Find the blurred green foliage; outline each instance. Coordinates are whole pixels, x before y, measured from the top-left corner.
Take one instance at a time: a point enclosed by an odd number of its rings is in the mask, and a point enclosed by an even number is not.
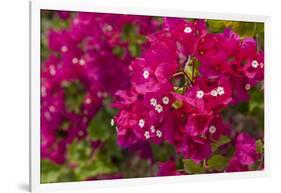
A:
[[[183,160],[184,166],[184,171],[188,174],[198,174],[203,173],[205,172],[205,168],[203,167],[202,163],[195,163],[193,160],[189,159],[185,159]]]
[[[226,28],[230,28],[231,29],[235,32],[239,34],[242,38],[248,37],[252,37],[256,39],[261,49],[264,49],[264,25],[263,23],[251,22],[243,22],[233,21],[213,20],[207,20],[207,25],[210,32],[215,33],[223,32]]]

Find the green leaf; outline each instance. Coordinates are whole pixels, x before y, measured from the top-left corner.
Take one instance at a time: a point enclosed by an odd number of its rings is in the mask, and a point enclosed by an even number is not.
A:
[[[264,93],[258,90],[254,89],[250,92],[250,96],[251,100],[249,102],[249,110],[252,114],[255,111],[259,111],[263,112],[264,108]]]
[[[114,55],[120,58],[122,58],[124,55],[124,49],[123,48],[119,46],[115,46],[112,51]]]
[[[212,156],[207,162],[207,165],[208,169],[220,171],[222,171],[226,168],[228,164],[229,158],[225,157],[221,155],[216,155]]]
[[[125,42],[134,40],[136,36],[138,33],[138,26],[137,26],[133,24],[128,24],[123,27],[123,32],[121,38],[121,40]]]
[[[176,93],[180,94],[184,94],[185,88],[184,87],[180,87],[174,86],[173,88]]]
[[[140,47],[140,46],[136,44],[130,44],[128,48],[130,53],[132,57],[136,57],[140,55],[140,50],[141,52]]]
[[[175,155],[176,152],[174,146],[170,144],[166,143],[163,143],[159,144],[151,144],[151,148],[153,153],[153,158],[158,161],[163,162],[167,160],[174,155]]]
[[[261,139],[257,140],[256,141],[256,149],[257,153],[263,153],[263,143]]]
[[[41,160],[41,167],[40,178],[41,183],[46,183],[63,182],[76,181],[77,179],[73,171],[69,168],[64,165],[60,165],[56,164],[49,160]]]
[[[79,178],[79,179],[84,180],[91,177],[94,177],[98,175],[105,174],[109,173],[116,172],[116,168],[110,163],[100,157],[97,157],[96,159],[89,163],[86,162],[75,169],[75,172]]]
[[[135,43],[140,44],[142,44],[146,42],[147,41],[146,36],[140,35],[138,35],[135,40]]]
[[[70,112],[80,113],[80,109],[82,104],[84,100],[85,90],[82,84],[78,81],[74,81],[70,83],[63,86],[65,91],[65,99],[67,110]]]
[[[216,33],[221,32],[223,31],[225,27],[223,21],[221,20],[207,20],[207,22],[208,28],[211,33]]]
[[[107,115],[101,109],[90,122],[87,131],[88,129],[88,131],[90,135],[93,140],[100,140],[104,141],[110,137],[110,133],[111,132],[107,131],[112,129],[110,126],[110,121]]]
[[[172,106],[174,109],[178,109],[182,107],[183,105],[183,103],[181,101],[177,100],[172,104]]]
[[[196,76],[197,77],[199,74],[199,68],[201,65],[201,64],[195,57],[191,57],[191,59],[187,61],[187,63],[185,65],[184,72],[191,78],[189,79],[193,79],[194,80]],[[193,75],[193,78],[192,77]]]
[[[184,159],[183,161],[184,165],[184,169],[186,173],[191,174],[199,174],[204,172],[205,170],[201,164],[196,164],[193,160],[189,159]]]
[[[57,182],[60,174],[61,169],[59,165],[55,164],[48,160],[41,160],[41,183],[46,183]]]
[[[92,153],[92,149],[89,142],[85,140],[81,141],[78,142],[76,139],[75,141],[71,143],[68,147],[68,160],[72,162],[78,163],[80,162],[84,162],[90,159],[91,153]]]
[[[230,142],[231,140],[226,136],[222,135],[219,140],[214,143],[211,144],[212,148],[213,153],[214,152],[221,146]]]

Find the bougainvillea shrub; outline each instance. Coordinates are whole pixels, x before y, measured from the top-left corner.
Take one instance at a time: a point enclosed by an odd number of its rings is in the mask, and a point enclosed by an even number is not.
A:
[[[159,176],[184,175],[263,170],[264,164],[264,83],[264,24],[259,23],[183,18],[159,17],[113,14],[55,11],[42,10],[41,15],[41,183],[113,179]]]

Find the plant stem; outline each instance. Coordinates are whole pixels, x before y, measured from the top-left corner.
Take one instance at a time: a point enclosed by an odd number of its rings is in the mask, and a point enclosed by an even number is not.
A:
[[[189,78],[188,74],[184,71],[183,72],[185,76],[189,81],[191,85],[193,85],[193,81]]]

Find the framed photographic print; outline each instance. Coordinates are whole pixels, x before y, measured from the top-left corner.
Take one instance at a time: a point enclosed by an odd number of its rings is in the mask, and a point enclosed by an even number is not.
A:
[[[31,12],[30,93],[30,184],[32,192],[51,190],[89,188],[109,186],[157,183],[189,182],[196,180],[229,179],[264,176],[269,173],[269,75],[269,17],[259,16],[168,10],[99,5],[91,1],[40,0],[31,2]]]

